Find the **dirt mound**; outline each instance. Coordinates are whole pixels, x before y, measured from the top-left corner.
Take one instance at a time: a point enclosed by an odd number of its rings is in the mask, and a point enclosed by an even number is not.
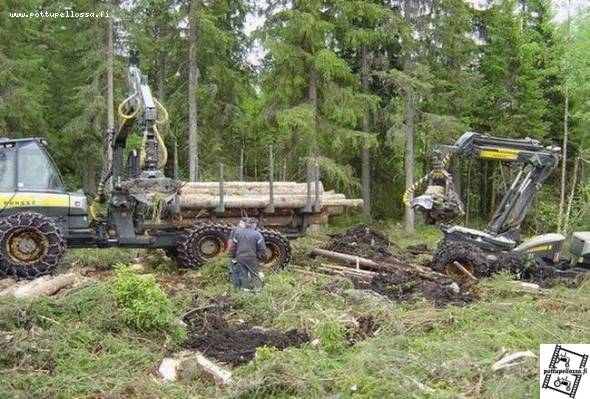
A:
[[[256,349],[261,346],[274,347],[281,350],[291,346],[297,347],[308,341],[309,337],[306,333],[295,330],[290,330],[284,333],[245,324],[231,325],[226,321],[221,310],[217,308],[209,308],[200,313],[193,314],[189,319],[184,321],[188,324],[189,332],[186,343],[188,348],[199,350],[205,355],[233,366],[237,366],[246,363],[255,357]]]
[[[473,301],[477,298],[472,294],[459,289],[457,285],[449,284],[446,282],[438,282],[425,279],[418,275],[401,271],[395,271],[387,274],[378,274],[372,278],[370,289],[383,295],[395,302],[411,301],[421,297],[433,302],[438,307],[443,307],[450,304],[457,305],[462,305]]]
[[[331,239],[325,249],[332,251],[376,259],[384,259],[392,256],[390,250],[392,244],[384,233],[370,228],[364,224],[360,224],[350,228],[343,234],[336,234],[330,235]]]
[[[543,288],[551,288],[559,285],[563,285],[574,288],[580,285],[584,281],[590,279],[590,271],[585,269],[577,268],[562,270],[555,267],[535,266],[530,266],[517,275],[518,280],[537,284]]]

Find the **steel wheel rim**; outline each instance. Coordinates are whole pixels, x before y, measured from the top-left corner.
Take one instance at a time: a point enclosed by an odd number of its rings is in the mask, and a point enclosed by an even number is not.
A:
[[[6,241],[6,251],[10,258],[17,263],[24,264],[29,264],[40,260],[47,254],[49,247],[49,242],[46,236],[39,230],[32,228],[21,228],[11,232]]]
[[[266,259],[264,263],[263,262],[263,267],[272,269],[278,265],[280,260],[281,250],[280,246],[275,243],[271,242],[266,244],[267,249],[266,254]]]
[[[199,257],[206,259],[211,259],[217,257],[225,251],[225,242],[220,238],[215,236],[207,235],[198,240],[196,246],[196,251]]]

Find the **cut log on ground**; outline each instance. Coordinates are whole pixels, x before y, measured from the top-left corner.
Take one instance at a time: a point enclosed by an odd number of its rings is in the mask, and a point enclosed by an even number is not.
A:
[[[492,367],[492,371],[496,371],[508,368],[513,367],[520,364],[520,360],[527,358],[535,358],[537,357],[533,352],[529,351],[521,351],[523,352],[518,352],[505,356],[494,364]]]
[[[179,367],[184,370],[196,367],[200,370],[203,376],[216,384],[221,386],[229,384],[231,381],[232,373],[227,369],[215,363],[198,352],[194,357],[187,358],[181,363]]]
[[[368,269],[380,272],[391,272],[396,270],[400,270],[416,274],[426,279],[437,281],[443,281],[450,280],[448,276],[419,265],[404,263],[398,261],[390,260],[386,262],[377,262],[370,259],[360,257],[322,249],[316,248],[311,251],[311,255],[321,256],[327,258],[341,261],[349,265],[358,265]]]
[[[12,295],[18,298],[24,298],[31,299],[44,295],[51,296],[63,289],[74,285],[82,277],[73,273],[69,273],[56,276],[43,276],[31,281],[22,282],[12,286],[0,292],[0,295]]]
[[[218,385],[227,385],[231,380],[231,371],[205,357],[199,352],[187,351],[183,351],[170,358],[164,358],[161,363],[158,370],[163,379],[167,381],[175,381],[182,378],[190,378],[195,375],[194,370],[203,376]]]

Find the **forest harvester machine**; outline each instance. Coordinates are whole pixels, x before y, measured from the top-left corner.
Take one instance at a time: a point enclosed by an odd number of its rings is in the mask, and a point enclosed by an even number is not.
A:
[[[132,54],[128,68],[128,96],[119,107],[120,124],[117,130],[106,135],[103,167],[96,195],[89,198],[81,191],[68,193],[57,168],[46,148],[47,142],[45,138],[0,139],[0,277],[32,278],[49,273],[62,261],[66,248],[111,247],[136,248],[162,248],[186,267],[195,268],[224,252],[227,239],[233,227],[244,216],[255,217],[269,249],[263,266],[277,270],[284,268],[292,258],[288,239],[303,235],[310,224],[325,222],[329,214],[338,213],[348,206],[359,206],[363,201],[346,199],[343,195],[324,190],[316,167],[309,165],[307,183],[274,182],[271,163],[269,180],[264,182],[224,182],[222,168],[218,182],[185,183],[165,176],[163,171],[167,158],[166,148],[158,127],[167,117],[167,112],[152,94],[146,78],[140,71],[137,54]],[[127,148],[128,135],[134,131],[142,136],[140,151]]]
[[[446,222],[464,215],[463,203],[455,190],[452,175],[445,169],[452,156],[482,160],[494,160],[521,167],[513,181],[507,188],[501,201],[486,228],[482,230],[441,223],[443,238],[439,243],[432,265],[434,269],[456,276],[484,276],[503,269],[519,272],[526,271],[526,265],[532,264],[527,260],[533,260],[532,266],[547,276],[563,275],[568,278],[590,269],[590,232],[574,232],[570,248],[570,258],[561,255],[565,239],[562,234],[550,233],[536,236],[520,242],[520,231],[535,194],[559,164],[561,149],[556,146],[543,146],[539,141],[532,139],[513,139],[494,137],[468,131],[458,139],[455,144],[438,146],[433,152],[432,170],[405,192],[404,203],[423,213],[427,222]],[[426,184],[425,193],[410,200],[413,191]]]

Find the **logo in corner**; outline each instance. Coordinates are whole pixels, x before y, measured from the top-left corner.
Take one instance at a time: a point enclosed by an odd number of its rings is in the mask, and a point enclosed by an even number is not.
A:
[[[590,397],[590,378],[587,374],[587,370],[586,366],[590,351],[590,344],[570,344],[566,345],[552,344],[541,344],[540,353],[540,382],[541,386],[540,399],[586,398]]]

